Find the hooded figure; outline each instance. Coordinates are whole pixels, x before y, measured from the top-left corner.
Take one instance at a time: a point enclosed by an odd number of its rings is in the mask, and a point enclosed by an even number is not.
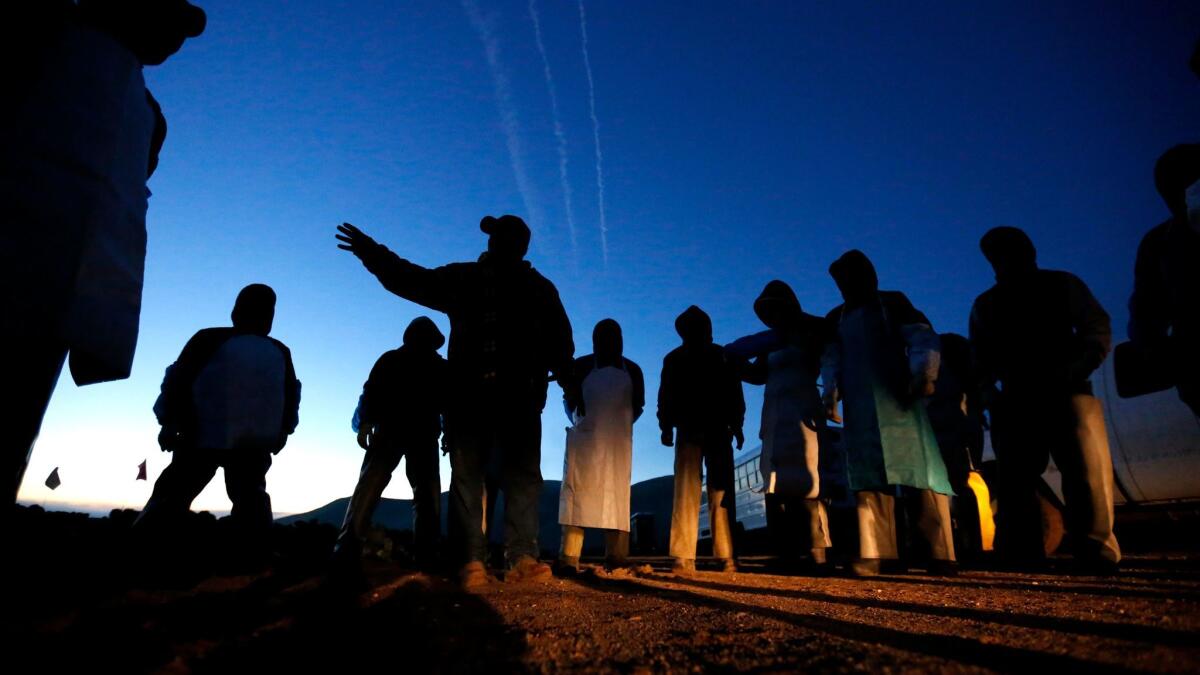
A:
[[[350,224],[339,226],[340,247],[355,254],[389,291],[434,310],[447,313],[450,323],[448,359],[453,397],[446,412],[445,427],[452,469],[450,496],[452,537],[463,565],[460,574],[464,587],[486,584],[485,485],[489,466],[498,466],[500,489],[505,495],[505,550],[509,568],[506,579],[547,579],[551,574],[550,567],[538,562],[538,502],[542,485],[540,466],[541,420],[551,373],[561,382],[569,380],[574,351],[571,325],[554,286],[523,259],[530,241],[530,230],[519,217],[483,217],[479,228],[488,235],[488,249],[476,262],[456,263],[430,269],[405,261]]]
[[[10,388],[20,393],[14,405],[5,406],[0,425],[5,431],[3,454],[14,500],[49,400],[68,354],[72,378],[79,386],[129,377],[137,339],[146,244],[147,178],[165,134],[165,121],[143,82],[143,66],[159,64],[204,29],[204,11],[181,0],[41,1],[6,4],[4,28],[0,30],[0,84],[6,95],[0,115],[0,197],[5,221],[0,229],[0,310],[5,318],[1,348],[14,365],[7,374]]]
[[[953,573],[954,557],[948,497],[952,492],[934,434],[921,399],[932,393],[939,366],[939,342],[927,318],[899,291],[880,291],[874,266],[862,252],[852,249],[833,263],[829,270],[846,301],[827,315],[829,341],[821,361],[827,413],[835,421],[837,401],[843,403],[849,486],[856,494],[860,539],[860,554],[852,569],[858,575],[878,574],[884,562],[898,559],[893,499],[898,485],[919,502],[921,514],[917,527],[929,547],[931,573]]]
[[[246,532],[260,535],[272,522],[271,504],[264,480],[274,455],[282,449],[297,426],[300,389],[288,347],[269,336],[273,323],[276,295],[267,285],[253,284],[241,290],[231,315],[233,327],[203,329],[190,338],[177,360],[167,369],[154,411],[162,429],[158,437],[162,449],[173,453],[171,464],[160,475],[136,525],[144,529],[178,522],[218,469],[223,467],[234,520]]]
[[[1152,229],[1143,237],[1137,252],[1133,293],[1129,303],[1130,319],[1127,331],[1135,349],[1146,362],[1146,370],[1167,373],[1167,379],[1158,389],[1175,384],[1180,398],[1200,416],[1200,329],[1200,223],[1200,143],[1174,146],[1161,156],[1155,167],[1156,186],[1170,213],[1169,219]],[[1117,367],[1119,376],[1125,368]]]
[[[406,458],[406,474],[413,493],[413,511],[416,557],[421,567],[428,567],[435,559],[440,533],[440,484],[438,443],[448,397],[449,367],[438,351],[446,341],[432,319],[422,316],[413,320],[405,330],[402,347],[384,353],[376,362],[364,386],[357,411],[359,444],[366,452],[356,486],[349,503],[335,551],[336,556],[351,572],[358,569],[362,543],[382,494],[402,458]]]
[[[742,381],[765,386],[760,433],[762,442],[761,467],[763,488],[766,493],[768,526],[779,553],[790,558],[804,553],[818,569],[826,564],[826,549],[831,545],[824,505],[819,499],[820,491],[818,430],[825,426],[824,410],[817,385],[821,355],[825,342],[825,322],[822,318],[805,313],[791,288],[783,281],[775,280],[768,283],[754,303],[755,313],[769,330],[742,338],[725,347],[726,354],[732,362],[745,364],[741,369]]]
[[[976,369],[990,413],[992,443],[998,460],[996,551],[1011,563],[1041,565],[1045,556],[1037,488],[1051,456],[1062,475],[1066,527],[1078,564],[1094,571],[1114,571],[1122,555],[1113,532],[1113,488],[1112,467],[1101,403],[1093,396],[1089,376],[1101,365],[1111,346],[1110,317],[1079,278],[1067,272],[1038,269],[1034,244],[1021,229],[1000,226],[985,234],[979,246],[995,272],[996,284],[975,300],[970,317],[970,338]]]
[[[676,319],[675,327],[683,343],[664,358],[658,398],[658,414],[663,446],[675,445],[674,489],[670,544],[670,555],[676,572],[687,573],[693,570],[697,544],[702,468],[706,469],[710,525],[713,535],[713,555],[721,560],[727,572],[735,569],[731,527],[736,520],[732,440],[736,439],[737,449],[743,447],[744,398],[737,372],[727,361],[720,346],[713,344],[711,319],[699,307],[691,306]]]
[[[578,570],[585,528],[597,528],[606,531],[606,557],[610,567],[623,564],[628,554],[632,452],[632,425],[640,417],[645,405],[644,379],[639,366],[623,356],[623,340],[620,326],[614,319],[604,319],[595,326],[593,333],[593,353],[576,359],[571,384],[564,393],[564,401],[573,425],[568,427],[559,505],[559,522],[563,527],[560,567],[569,573]]]

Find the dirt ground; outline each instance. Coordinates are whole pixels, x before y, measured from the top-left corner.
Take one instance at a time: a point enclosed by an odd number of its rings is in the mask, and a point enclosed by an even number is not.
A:
[[[578,578],[537,583],[498,583],[467,593],[445,578],[418,573],[391,561],[368,564],[368,590],[349,592],[330,584],[323,574],[332,532],[279,527],[270,563],[250,573],[212,554],[220,538],[190,540],[186,555],[177,558],[149,557],[123,535],[120,523],[85,519],[60,523],[52,540],[25,533],[30,546],[17,555],[9,550],[3,637],[9,672],[201,673],[344,672],[672,672],[917,671],[1200,672],[1200,556],[1134,556],[1118,578],[966,571],[955,578],[935,578],[916,573],[863,580],[774,575],[753,558],[735,575],[704,571],[687,578],[670,576],[662,559],[640,561],[640,567],[608,574],[598,567]]]

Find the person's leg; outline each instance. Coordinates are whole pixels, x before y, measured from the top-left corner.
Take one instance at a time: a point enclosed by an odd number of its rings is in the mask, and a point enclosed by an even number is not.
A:
[[[564,565],[578,568],[584,540],[584,529],[580,527],[568,525],[562,525],[562,537],[559,561]]]
[[[453,548],[460,564],[478,563],[485,564],[487,557],[486,536],[484,532],[484,489],[486,469],[493,444],[493,436],[490,428],[485,429],[478,426],[474,428],[456,428],[453,435],[453,444],[450,455],[452,473],[449,499],[450,515],[454,528]],[[494,500],[494,495],[488,494],[487,499]]]
[[[334,550],[337,555],[357,560],[361,550],[363,539],[369,527],[383,491],[390,482],[392,474],[402,457],[398,448],[380,443],[366,451],[360,471],[360,475],[348,504],[341,531]]]
[[[0,407],[0,428],[6,430],[3,453],[6,464],[5,471],[11,482],[11,504],[16,502],[25,472],[45,414],[62,369],[67,353],[67,347],[48,335],[35,339],[22,339],[15,336],[4,337],[2,351],[8,358],[6,373],[9,389],[13,394],[7,403]]]
[[[997,502],[995,547],[998,555],[1010,563],[1037,565],[1044,561],[1046,553],[1043,540],[1042,509],[1037,486],[1048,463],[1047,440],[1062,433],[1046,422],[1045,403],[1027,399],[1019,405],[1014,403],[1015,396],[1010,396],[992,409],[991,436],[996,457],[997,478],[995,487]]]
[[[673,501],[671,520],[669,554],[676,564],[694,564],[698,535],[700,499],[702,476],[702,448],[697,444],[677,439],[675,446]]]
[[[817,564],[824,564],[826,560],[826,550],[832,546],[826,509],[824,503],[818,499],[803,499],[796,505],[802,508],[807,522],[807,534],[810,554],[813,562]]]
[[[917,530],[928,545],[930,558],[934,562],[955,562],[955,554],[948,496],[927,489],[913,491],[912,498],[918,500]],[[940,567],[932,564],[931,571],[933,567]]]
[[[192,502],[212,479],[219,465],[214,451],[201,449],[179,449],[172,452],[172,460],[156,480],[150,497],[134,524],[136,528],[144,530],[162,527],[178,522],[186,515]]]
[[[538,541],[539,513],[538,509],[543,483],[540,467],[541,422],[539,413],[517,413],[507,417],[500,441],[501,463],[501,489],[505,495],[505,558],[510,567],[524,558],[538,559],[540,553]]]
[[[1121,552],[1113,531],[1114,514],[1113,501],[1113,469],[1102,407],[1098,399],[1089,395],[1076,395],[1071,398],[1069,414],[1073,424],[1072,434],[1066,434],[1052,449],[1053,458],[1061,473],[1067,525],[1075,556],[1084,561],[1100,559],[1115,564],[1121,560]]]
[[[860,537],[859,558],[863,561],[877,561],[873,565],[878,568],[878,561],[899,559],[899,552],[896,535],[895,516],[895,499],[892,494],[881,491],[858,491],[856,495],[856,510]]]
[[[441,534],[439,450],[437,439],[415,439],[406,442],[406,474],[413,493],[414,541],[418,563],[429,564],[437,554]]]
[[[620,530],[606,530],[605,535],[606,565],[610,568],[614,568],[622,566],[626,564],[629,554],[629,532]]]
[[[710,529],[712,533],[714,557],[727,563],[734,559],[732,528],[736,520],[736,499],[732,448],[727,441],[706,448],[704,454],[708,492]]]
[[[268,450],[229,450],[221,463],[224,468],[227,493],[232,503],[231,519],[247,537],[266,535],[273,521],[273,515],[270,497],[266,489],[266,475],[272,463],[272,455]]]

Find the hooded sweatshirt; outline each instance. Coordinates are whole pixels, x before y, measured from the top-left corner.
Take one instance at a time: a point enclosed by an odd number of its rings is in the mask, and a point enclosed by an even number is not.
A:
[[[675,326],[684,343],[669,353],[664,359],[658,401],[658,416],[660,427],[664,432],[677,428],[680,440],[696,442],[727,441],[731,430],[741,430],[744,421],[745,403],[739,377],[725,358],[721,347],[713,343],[711,320],[701,309],[692,305],[676,319]]]
[[[442,428],[442,416],[445,411],[449,381],[448,364],[437,351],[446,341],[432,320],[419,316],[405,330],[402,347],[384,353],[375,364],[365,385],[359,413],[362,427],[378,426],[385,435],[399,434],[409,438],[436,439]]]

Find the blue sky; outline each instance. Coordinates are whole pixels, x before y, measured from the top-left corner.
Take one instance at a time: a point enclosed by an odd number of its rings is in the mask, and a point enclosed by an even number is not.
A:
[[[942,331],[964,332],[971,301],[992,282],[977,239],[994,224],[1020,225],[1034,237],[1042,266],[1072,270],[1092,287],[1123,337],[1134,252],[1143,232],[1166,217],[1152,182],[1153,161],[1171,144],[1200,139],[1200,85],[1185,66],[1200,26],[1200,6],[1193,2],[937,2],[881,3],[586,2],[586,24],[594,98],[590,98],[578,4],[571,0],[537,2],[546,62],[538,48],[528,0],[374,2],[209,0],[207,32],[146,77],[170,123],[148,215],[149,243],[141,339],[130,380],[80,389],[61,381],[21,493],[24,501],[139,507],[151,485],[133,481],[138,462],[149,458],[151,482],[170,459],[156,448],[152,406],[163,370],[194,331],[226,322],[236,291],[248,282],[268,282],[280,294],[274,335],[290,346],[304,387],[300,427],[267,478],[277,512],[304,511],[350,493],[361,457],[348,425],[361,385],[377,355],[398,344],[403,327],[423,309],[390,295],[332,240],[335,225],[349,220],[413,261],[427,265],[474,259],[486,244],[476,225],[484,213],[526,216],[535,233],[530,260],[557,285],[575,327],[579,354],[588,352],[593,323],[610,316],[624,325],[627,356],[643,365],[652,402],[663,355],[677,344],[672,319],[693,302],[712,314],[718,341],[760,330],[750,303],[770,278],[790,282],[807,311],[823,314],[840,301],[826,268],[844,250],[857,246],[874,259],[884,287],[905,291]],[[670,473],[673,451],[658,445],[653,403],[635,429],[634,480]],[[564,418],[553,389],[544,422],[543,473],[561,477]],[[229,508],[219,479],[196,501],[196,508]],[[748,387],[747,437],[755,437],[761,393]],[[551,70],[566,161],[565,181],[545,65]],[[56,465],[64,483],[53,494],[40,483]],[[400,471],[386,496],[409,496]],[[602,152],[603,205],[600,201],[595,138]],[[607,226],[607,267],[601,240],[601,209]]]

